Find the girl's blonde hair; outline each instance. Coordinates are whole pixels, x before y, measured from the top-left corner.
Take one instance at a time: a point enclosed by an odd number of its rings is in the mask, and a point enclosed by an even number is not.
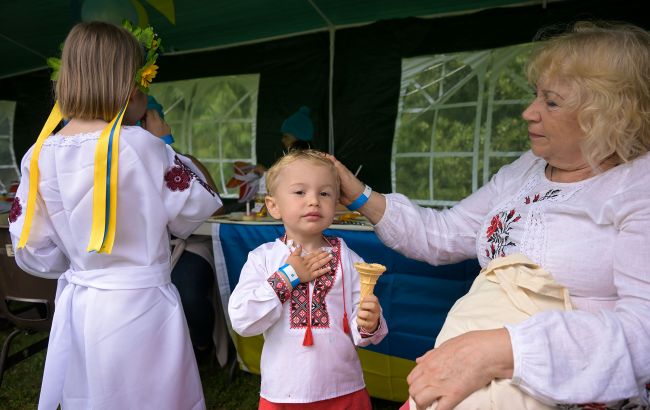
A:
[[[301,149],[296,149],[290,151],[275,162],[268,170],[266,174],[266,185],[269,196],[272,196],[274,191],[277,186],[279,173],[290,164],[298,160],[304,160],[318,166],[323,166],[330,169],[336,182],[336,191],[338,195],[340,187],[340,182],[338,177],[338,173],[332,161],[328,159],[323,152],[311,149],[299,150]]]
[[[617,163],[627,162],[647,152],[650,148],[650,35],[639,27],[625,23],[577,22],[569,32],[554,37],[543,44],[532,56],[528,68],[528,80],[534,85],[540,78],[569,85],[574,91],[567,101],[568,107],[577,110],[579,125],[586,135],[581,146],[583,155],[592,168],[597,169],[602,162],[608,159]]]
[[[64,118],[93,119],[112,120],[127,101],[135,86],[135,73],[143,64],[143,52],[136,38],[127,29],[103,22],[84,22],[74,26],[65,40],[61,61],[60,75],[54,90]]]

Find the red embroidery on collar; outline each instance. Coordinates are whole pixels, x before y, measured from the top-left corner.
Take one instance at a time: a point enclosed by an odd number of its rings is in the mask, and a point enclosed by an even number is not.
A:
[[[311,307],[311,326],[314,328],[328,328],[330,324],[330,317],[327,306],[326,296],[332,288],[336,280],[337,272],[340,261],[340,239],[335,237],[323,237],[331,245],[333,257],[329,263],[331,270],[313,281],[313,288],[311,302],[311,306],[309,306],[309,283],[301,283],[292,290],[290,302],[290,328],[295,329],[306,328],[309,320],[309,310]],[[284,235],[281,240],[286,243],[286,235]]]

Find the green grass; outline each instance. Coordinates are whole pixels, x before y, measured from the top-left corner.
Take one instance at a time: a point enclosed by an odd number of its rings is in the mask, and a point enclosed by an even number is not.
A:
[[[249,409],[257,409],[260,380],[259,376],[236,369],[231,380],[228,367],[219,368],[214,359],[199,366],[207,407],[210,410]],[[5,371],[0,391],[0,401],[2,410],[34,410],[37,406],[46,351],[42,351]],[[38,333],[30,335],[20,334],[12,341],[12,352],[18,350],[27,344],[44,336]],[[373,408],[377,410],[399,409],[400,403],[372,398]],[[0,346],[3,342],[12,329],[0,329]]]

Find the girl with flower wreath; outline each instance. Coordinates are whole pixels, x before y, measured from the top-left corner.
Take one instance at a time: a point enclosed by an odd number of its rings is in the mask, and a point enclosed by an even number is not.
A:
[[[159,42],[151,29],[127,29],[102,22],[86,22],[73,27],[65,42],[55,89],[57,101],[39,138],[23,158],[21,182],[15,198],[10,227],[18,266],[31,274],[58,279],[56,303],[38,409],[126,409],[205,409],[205,404],[199,375],[178,293],[170,281],[170,234],[184,239],[221,206],[221,200],[192,161],[176,153],[160,138],[135,123],[142,118],[149,129],[163,121],[146,112],[146,90],[157,68],[155,64]],[[51,133],[63,117],[69,121],[56,133]]]

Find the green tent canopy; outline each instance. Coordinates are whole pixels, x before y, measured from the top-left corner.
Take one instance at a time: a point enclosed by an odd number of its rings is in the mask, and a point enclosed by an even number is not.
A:
[[[541,8],[547,1],[495,0],[281,0],[276,1],[262,0],[166,0],[136,0],[145,10],[149,22],[164,40],[164,45],[169,55],[202,51],[275,39],[366,24],[382,20],[411,17],[436,17],[498,7],[536,4]],[[81,0],[34,0],[20,1],[2,0],[0,15],[0,54],[3,62],[0,66],[0,79],[45,68],[45,58],[59,54],[59,46],[74,23],[81,20],[83,4]],[[152,6],[161,3],[172,3],[174,23]],[[94,0],[107,8],[127,0]]]

